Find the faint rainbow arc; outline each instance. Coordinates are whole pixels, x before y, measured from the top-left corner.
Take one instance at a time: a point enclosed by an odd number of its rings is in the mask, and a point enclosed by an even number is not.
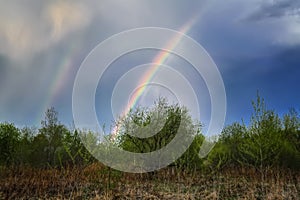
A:
[[[74,65],[74,56],[76,53],[76,44],[72,43],[69,48],[67,52],[64,56],[60,63],[58,65],[54,78],[51,82],[49,88],[49,90],[46,96],[44,103],[42,104],[41,111],[43,114],[49,107],[53,106],[52,104],[54,100],[58,97],[64,86],[70,72]],[[40,117],[37,117],[37,123],[36,121],[37,124],[39,119],[40,121]]]

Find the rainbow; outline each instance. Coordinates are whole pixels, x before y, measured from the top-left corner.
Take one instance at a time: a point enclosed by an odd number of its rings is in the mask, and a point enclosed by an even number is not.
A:
[[[160,51],[155,57],[152,62],[154,64],[145,73],[138,83],[139,86],[146,85],[151,82],[152,79],[155,74],[161,65],[165,63],[166,59],[168,58],[171,53],[171,52],[180,42],[183,37],[191,28],[197,20],[198,19],[198,15],[194,17],[186,23],[183,27],[178,30],[182,34],[178,34],[169,41],[163,49],[165,50]],[[146,88],[147,87],[139,87],[137,90],[130,99],[126,107],[122,113],[121,118],[125,117],[130,110],[132,108],[136,105]],[[114,128],[112,132],[112,136],[118,134],[119,130],[119,124],[117,124]]]
[[[41,106],[41,113],[43,113],[50,107],[51,107],[56,98],[58,98],[59,95],[63,89],[69,77],[70,72],[74,66],[74,60],[76,60],[74,57],[78,51],[76,43],[72,43],[68,49],[66,55],[63,56],[64,60],[63,58],[58,65],[57,69],[54,74],[54,79],[52,80],[44,102]],[[37,120],[36,122],[38,125],[40,118],[41,120],[40,116],[37,116]]]

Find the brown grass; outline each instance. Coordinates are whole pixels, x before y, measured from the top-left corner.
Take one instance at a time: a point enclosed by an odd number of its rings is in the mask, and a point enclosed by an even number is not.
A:
[[[233,169],[220,172],[207,174],[197,171],[188,173],[171,168],[167,168],[151,174],[131,174],[118,172],[107,168],[100,164],[95,163],[84,168],[48,169],[36,169],[27,167],[17,168],[0,168],[0,199],[105,199],[208,199],[293,199],[297,200],[300,199],[299,189],[300,177],[299,173],[290,171],[276,170],[270,170],[266,173],[264,182],[261,182],[261,175],[252,169]]]

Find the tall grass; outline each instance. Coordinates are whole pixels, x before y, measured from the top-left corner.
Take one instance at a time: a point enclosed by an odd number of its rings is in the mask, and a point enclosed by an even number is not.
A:
[[[300,199],[300,192],[299,188],[300,176],[299,172],[287,170],[269,170],[265,175],[264,182],[261,182],[260,173],[251,168],[229,169],[221,171],[208,173],[200,171],[184,171],[169,167],[153,173],[143,174],[130,174],[112,170],[98,163],[95,163],[85,167],[69,167],[62,169],[38,169],[29,167],[7,168],[1,168],[0,173],[0,199],[296,199]]]

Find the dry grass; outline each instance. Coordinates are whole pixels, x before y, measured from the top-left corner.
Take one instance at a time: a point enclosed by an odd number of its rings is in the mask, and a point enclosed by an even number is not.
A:
[[[104,199],[185,199],[288,199],[300,199],[299,188],[300,178],[299,173],[288,171],[279,171],[281,170],[269,171],[265,176],[265,181],[261,183],[260,174],[254,170],[248,169],[234,169],[212,174],[204,174],[200,172],[189,172],[178,171],[173,168],[167,168],[151,174],[130,174],[109,170],[105,167],[99,164],[93,164],[84,168],[51,169],[15,168],[0,168],[0,199]]]

